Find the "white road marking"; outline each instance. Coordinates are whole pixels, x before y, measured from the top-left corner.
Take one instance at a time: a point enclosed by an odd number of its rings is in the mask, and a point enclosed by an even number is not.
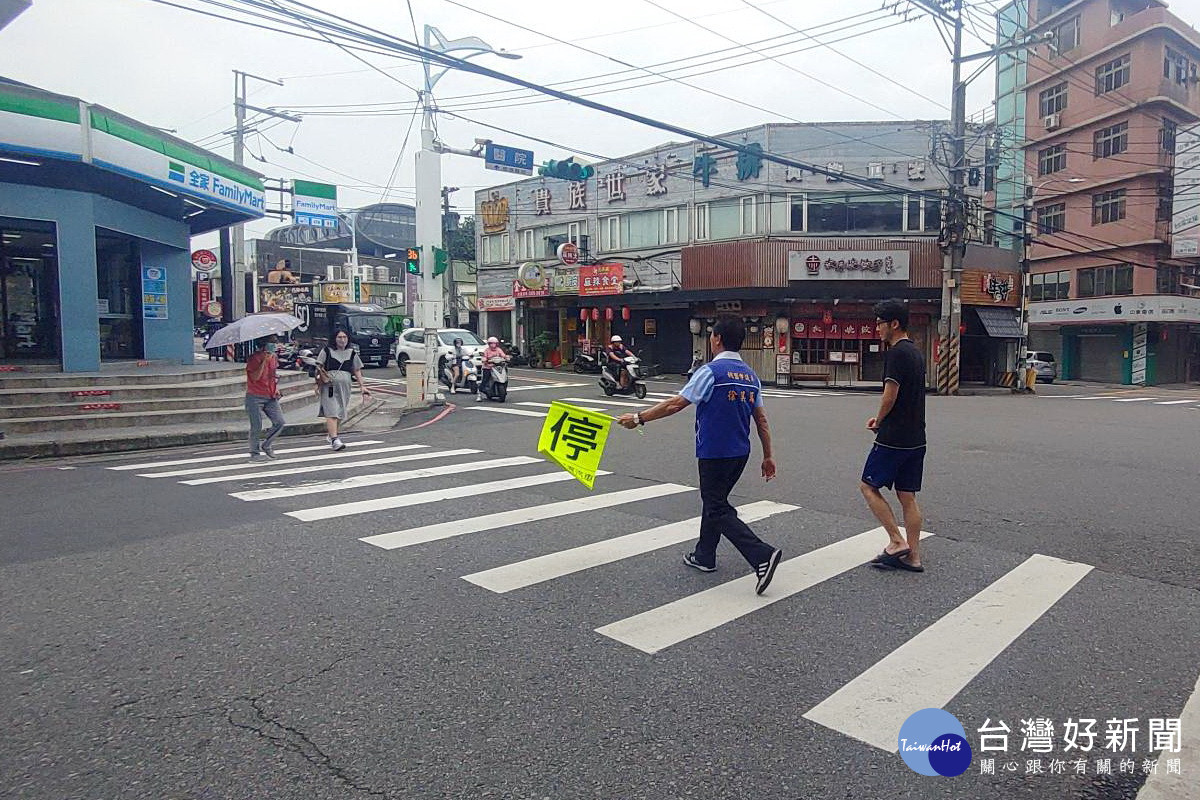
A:
[[[425,492],[343,503],[285,512],[289,517],[308,522],[356,514],[407,507],[467,497],[481,497],[488,494],[552,483],[575,480],[574,476],[564,471],[553,472],[483,483],[438,489]]]
[[[456,464],[443,465],[403,471],[354,476],[341,479],[292,487],[271,488],[230,493],[232,497],[248,501],[254,501],[287,497],[302,498],[311,494],[360,488],[444,475],[449,475],[535,463],[541,463],[542,459],[526,456],[519,456]],[[481,452],[477,450],[446,451],[440,455],[455,455]]]
[[[888,752],[898,750],[898,734],[905,720],[918,709],[944,707],[1002,652],[1092,570],[1092,566],[1035,554],[899,647],[802,716]]]
[[[155,468],[232,460],[247,460],[248,454],[243,451],[232,454],[156,462],[147,462],[107,467],[107,469],[117,471]],[[291,448],[276,448],[275,453],[279,455],[324,450],[328,450],[330,445],[326,444]],[[363,446],[381,444],[381,441],[374,440],[347,442],[347,448],[361,447]]]
[[[497,593],[503,593],[526,587],[693,539],[697,538],[701,517],[695,517],[645,530],[467,575],[465,580]],[[759,501],[739,507],[738,512],[742,520],[749,523],[799,508],[794,506],[767,501]]]
[[[531,417],[545,418],[546,414],[539,412],[527,411],[513,408],[499,407],[482,405],[474,406],[465,405],[460,407],[465,410],[484,411],[488,412]]]
[[[515,405],[533,407],[539,407],[547,409],[551,408],[551,403],[525,402],[520,402]],[[598,407],[576,406],[586,410],[596,412],[603,412],[606,410]]]
[[[1140,402],[1147,401],[1155,399],[1150,397],[1137,397],[1133,398],[1124,398],[1114,399],[1114,402],[1130,403],[1135,402]]]
[[[180,481],[181,484],[192,486],[231,481],[242,481],[246,482],[263,478],[357,468],[404,462],[441,458],[462,455],[476,454],[482,451],[471,449],[457,449],[442,451],[428,451],[356,461],[341,461],[308,465],[300,467],[282,467],[249,474],[237,473]],[[256,466],[265,463],[257,462]]]
[[[331,451],[322,455],[306,456],[278,461],[282,465],[287,465],[308,462],[342,459],[364,455],[410,450],[429,447],[425,445],[412,444],[356,451],[352,453],[344,451]],[[139,477],[158,478],[177,477],[234,470],[251,469],[260,469],[263,462],[250,461],[247,456],[242,456],[242,463],[230,464],[190,469],[150,473],[139,473]],[[328,445],[322,449],[329,450]]]
[[[561,382],[541,385],[509,387],[508,392],[537,390],[561,388],[570,388],[582,386],[586,386],[586,383],[571,383]]]
[[[1186,400],[1179,400],[1161,401],[1157,401],[1153,404],[1160,405],[1174,405],[1194,403],[1197,402],[1196,399],[1190,399]]]
[[[598,633],[651,654],[730,622],[866,563],[878,553],[886,535],[882,528],[876,528],[780,563],[770,589],[762,596],[755,594],[756,577],[753,573],[706,590],[596,629]]]
[[[622,402],[589,398],[568,397],[566,398],[559,398],[564,402],[575,404],[584,403],[593,403],[610,406],[624,407],[644,409],[654,404],[650,402]]]
[[[390,550],[472,533],[525,524],[531,522],[559,517],[694,490],[692,487],[673,484],[657,484],[648,486],[539,505],[521,509],[510,510],[472,518],[435,524],[362,538],[360,541]],[[609,474],[599,471],[597,475]]]
[[[1158,753],[1158,769],[1148,777],[1137,796],[1137,800],[1176,800],[1200,797],[1200,771],[1195,766],[1200,758],[1200,749],[1195,732],[1200,726],[1200,680],[1198,680],[1180,715],[1181,746],[1178,752],[1164,750]],[[1165,762],[1170,759],[1180,759],[1181,774],[1169,774]]]

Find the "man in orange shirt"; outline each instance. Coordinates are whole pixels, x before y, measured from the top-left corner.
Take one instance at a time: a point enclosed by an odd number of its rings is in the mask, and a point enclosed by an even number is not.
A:
[[[278,361],[273,351],[277,337],[273,335],[257,340],[257,350],[247,360],[246,369],[247,383],[245,406],[250,422],[249,444],[250,458],[256,461],[275,457],[273,441],[281,432],[285,424],[279,402],[281,395],[278,390],[277,373]],[[264,413],[270,420],[272,425],[260,445],[261,417]]]

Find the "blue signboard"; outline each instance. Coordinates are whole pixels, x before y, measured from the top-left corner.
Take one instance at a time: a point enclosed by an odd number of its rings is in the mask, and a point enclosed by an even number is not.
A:
[[[167,319],[167,295],[165,270],[159,267],[143,266],[142,271],[143,319]]]
[[[485,148],[485,168],[493,170],[526,175],[532,175],[534,163],[533,158],[533,151],[519,149],[492,143],[488,143]]]

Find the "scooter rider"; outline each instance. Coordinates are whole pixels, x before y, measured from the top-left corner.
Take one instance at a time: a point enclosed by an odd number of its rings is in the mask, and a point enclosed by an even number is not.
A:
[[[482,376],[477,397],[477,402],[482,402],[492,381],[492,368],[491,359],[495,358],[508,359],[507,354],[500,346],[498,337],[491,336],[487,340],[487,346],[483,352]]]
[[[613,335],[610,340],[610,344],[606,351],[608,365],[613,375],[618,381],[622,391],[628,390],[630,382],[628,372],[624,360],[630,353],[623,343],[620,335]]]
[[[459,385],[464,380],[463,362],[469,357],[464,353],[463,346],[463,341],[460,337],[456,337],[453,341],[454,352],[453,355],[453,362],[451,370],[452,380],[452,384],[451,389],[452,393],[457,393]]]

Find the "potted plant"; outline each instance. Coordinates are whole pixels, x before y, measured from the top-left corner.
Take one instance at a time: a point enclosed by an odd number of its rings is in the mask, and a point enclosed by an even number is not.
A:
[[[543,366],[549,353],[554,350],[558,343],[556,338],[549,331],[543,331],[538,334],[529,342],[530,362],[531,367],[539,368]]]

